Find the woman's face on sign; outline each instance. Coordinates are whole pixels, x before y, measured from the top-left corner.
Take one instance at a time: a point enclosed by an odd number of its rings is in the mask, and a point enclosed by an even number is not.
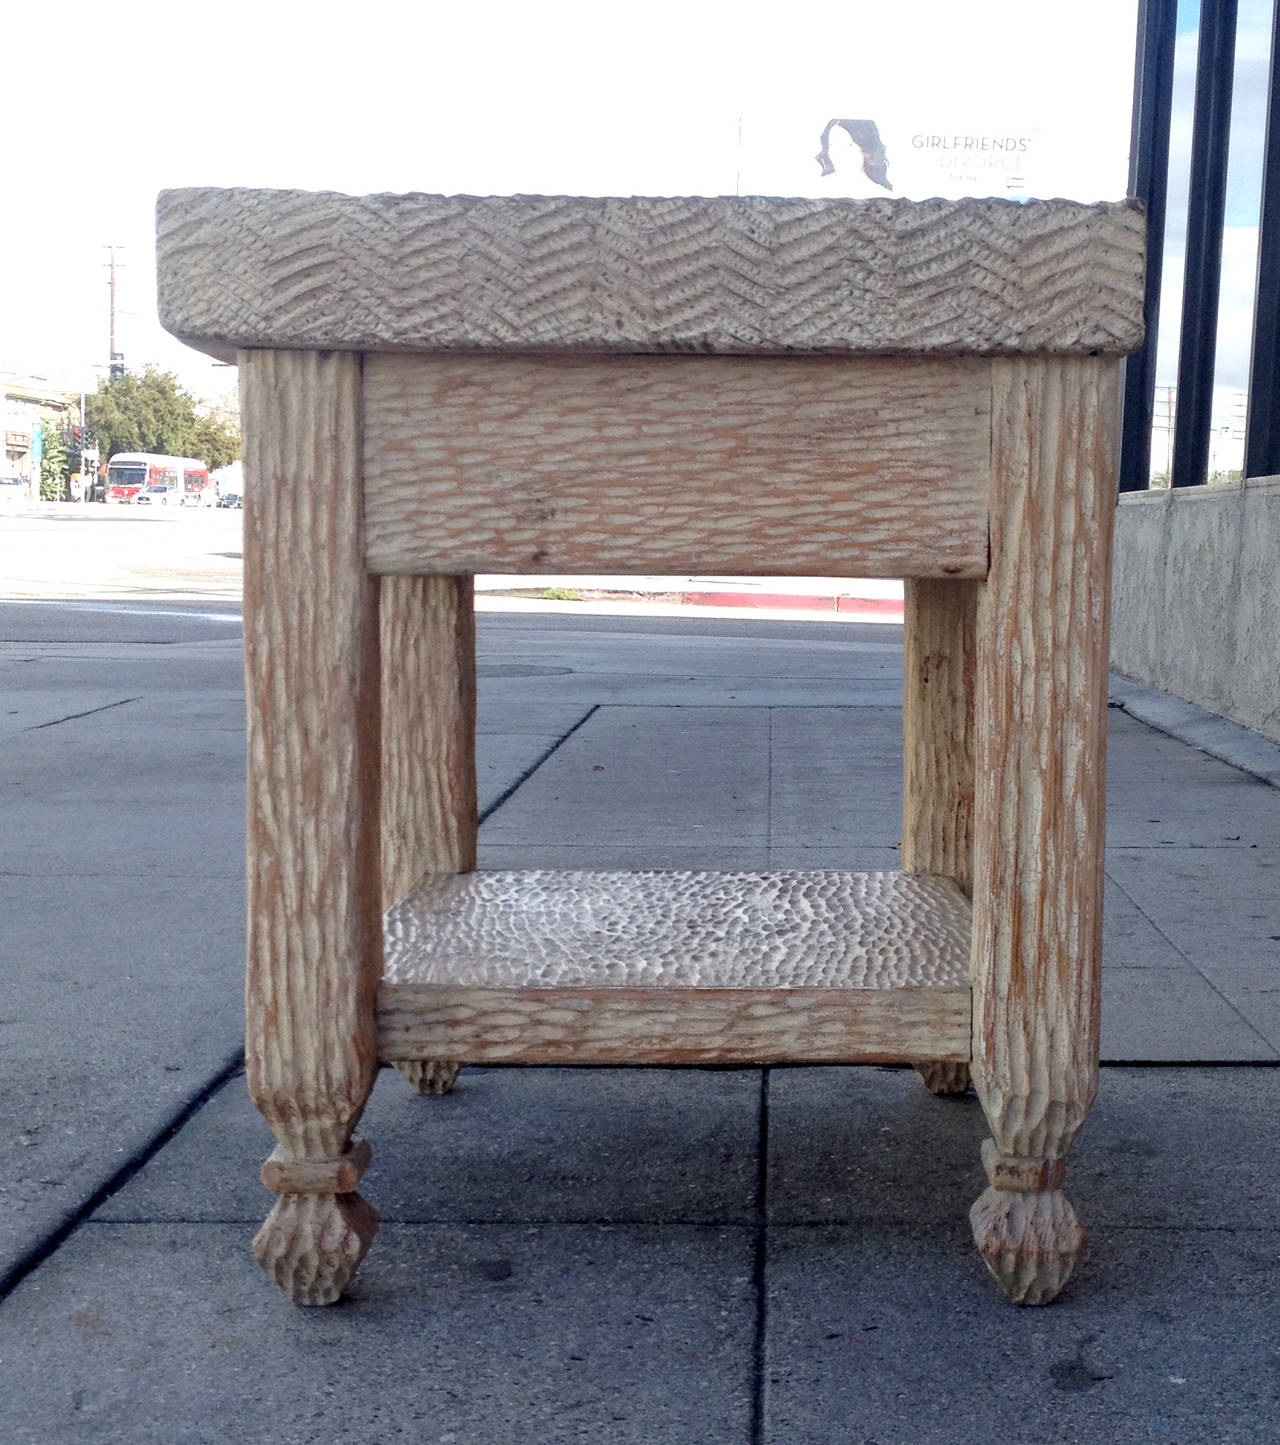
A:
[[[836,126],[830,131],[827,141],[827,149],[830,162],[834,169],[834,173],[847,181],[862,171],[864,162],[864,155],[861,147],[856,144],[843,126]]]

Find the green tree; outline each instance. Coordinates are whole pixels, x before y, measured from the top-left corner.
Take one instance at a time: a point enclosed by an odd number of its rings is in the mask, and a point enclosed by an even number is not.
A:
[[[200,415],[196,421],[196,445],[192,454],[205,460],[210,469],[218,469],[241,456],[241,441],[238,423],[233,424],[218,415]]]
[[[233,382],[217,397],[204,399],[195,405],[200,446],[195,454],[205,460],[211,469],[218,469],[239,458],[241,453],[239,402],[237,385]]]
[[[71,458],[61,432],[53,427],[48,421],[41,421],[42,444],[42,455],[40,463],[40,498],[45,501],[63,500],[67,494],[67,481],[71,468]]]
[[[236,458],[240,451],[238,425],[230,425],[217,413],[201,415],[192,396],[181,387],[173,374],[147,366],[141,374],[130,372],[101,386],[96,394],[86,399],[86,420],[90,441],[98,447],[104,461],[119,451],[147,452],[201,457],[212,469]]]

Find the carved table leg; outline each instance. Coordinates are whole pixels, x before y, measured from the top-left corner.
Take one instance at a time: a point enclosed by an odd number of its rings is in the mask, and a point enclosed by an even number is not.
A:
[[[263,1184],[280,1195],[254,1241],[253,1253],[261,1266],[297,1305],[321,1305],[335,1302],[356,1271],[376,1232],[379,1215],[355,1190],[371,1156],[366,1142],[353,1137],[344,1154],[336,1159],[291,1161],[285,1149],[279,1147],[261,1168]]]
[[[406,1081],[414,1094],[442,1096],[452,1091],[461,1066],[454,1062],[398,1060],[393,1065]]]
[[[1115,362],[1090,358],[1031,358],[993,362],[991,569],[979,601],[975,725],[976,793],[973,943],[973,1076],[993,1137],[983,1152],[990,1185],[970,1212],[974,1237],[987,1264],[1011,1300],[1034,1305],[1051,1301],[1067,1282],[1084,1246],[1084,1233],[1062,1189],[1064,1158],[1096,1094],[1101,940],[1109,561],[1115,482],[1117,379]]]
[[[972,1084],[969,1064],[934,1060],[930,1061],[917,1061],[914,1066],[926,1088],[932,1093],[939,1096],[958,1096],[966,1094]]]
[[[473,579],[468,576],[389,576],[381,579],[382,728],[383,792],[382,815],[384,908],[391,908],[429,874],[466,872],[475,869],[477,822],[475,751],[475,636]],[[452,1091],[460,1064],[446,1061],[393,1060],[415,1094],[441,1095]]]
[[[263,1168],[263,1181],[281,1194],[253,1244],[258,1262],[296,1304],[332,1303],[343,1292],[374,1236],[378,1215],[355,1191],[369,1151],[351,1137],[376,1075],[374,1001],[382,960],[379,858],[379,696],[377,586],[364,572],[359,452],[361,359],[353,354],[255,351],[239,355],[245,442],[244,607],[248,769],[246,1054],[249,1091],[281,1146]]]
[[[973,730],[975,648],[974,633],[979,583],[970,580],[906,579],[904,586],[904,666],[903,729],[904,745],[902,867],[907,873],[940,875],[954,878],[967,897],[972,894]],[[969,1067],[966,1063],[921,1060],[914,1065],[928,1089],[937,1095],[959,1095],[970,1087]]]

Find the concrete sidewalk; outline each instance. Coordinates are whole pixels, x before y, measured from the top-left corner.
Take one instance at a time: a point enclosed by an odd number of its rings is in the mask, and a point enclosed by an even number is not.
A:
[[[7,986],[0,1040],[9,1157],[0,1248],[18,1279],[0,1305],[0,1382],[12,1441],[718,1442],[1257,1441],[1275,1437],[1280,1241],[1273,1199],[1280,1152],[1270,1121],[1280,1094],[1280,792],[1116,709],[1111,716],[1103,1094],[1072,1156],[1067,1185],[1093,1238],[1082,1270],[1059,1305],[1027,1312],[1003,1304],[971,1247],[965,1213],[982,1186],[977,1102],[933,1099],[908,1069],[467,1070],[450,1098],[417,1099],[384,1070],[361,1129],[375,1149],[364,1187],[384,1221],[350,1302],[326,1311],[293,1311],[255,1269],[247,1245],[270,1202],[255,1175],[271,1144],[239,1077],[242,754],[238,630],[214,614],[115,614],[0,608],[6,698],[0,772],[10,829],[0,848]],[[900,758],[901,634],[883,625],[488,615],[480,617],[482,866],[895,866]]]

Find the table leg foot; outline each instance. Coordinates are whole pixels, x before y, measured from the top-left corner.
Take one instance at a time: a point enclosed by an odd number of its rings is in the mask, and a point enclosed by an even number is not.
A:
[[[394,1060],[394,1066],[407,1082],[413,1093],[420,1095],[445,1095],[452,1091],[462,1065],[455,1062],[442,1061]]]
[[[1062,1187],[1064,1160],[1002,1157],[991,1140],[982,1149],[990,1184],[970,1210],[970,1220],[978,1250],[1007,1297],[1014,1303],[1036,1305],[1052,1302],[1067,1284],[1083,1252],[1086,1235]]]
[[[357,1193],[336,1194],[284,1194],[276,1202],[252,1244],[253,1253],[260,1266],[294,1304],[304,1307],[335,1303],[345,1291],[372,1242],[378,1225],[378,1212]]]
[[[963,1063],[936,1061],[915,1062],[914,1067],[928,1090],[937,1096],[957,1096],[966,1093],[971,1083],[969,1066]]]

